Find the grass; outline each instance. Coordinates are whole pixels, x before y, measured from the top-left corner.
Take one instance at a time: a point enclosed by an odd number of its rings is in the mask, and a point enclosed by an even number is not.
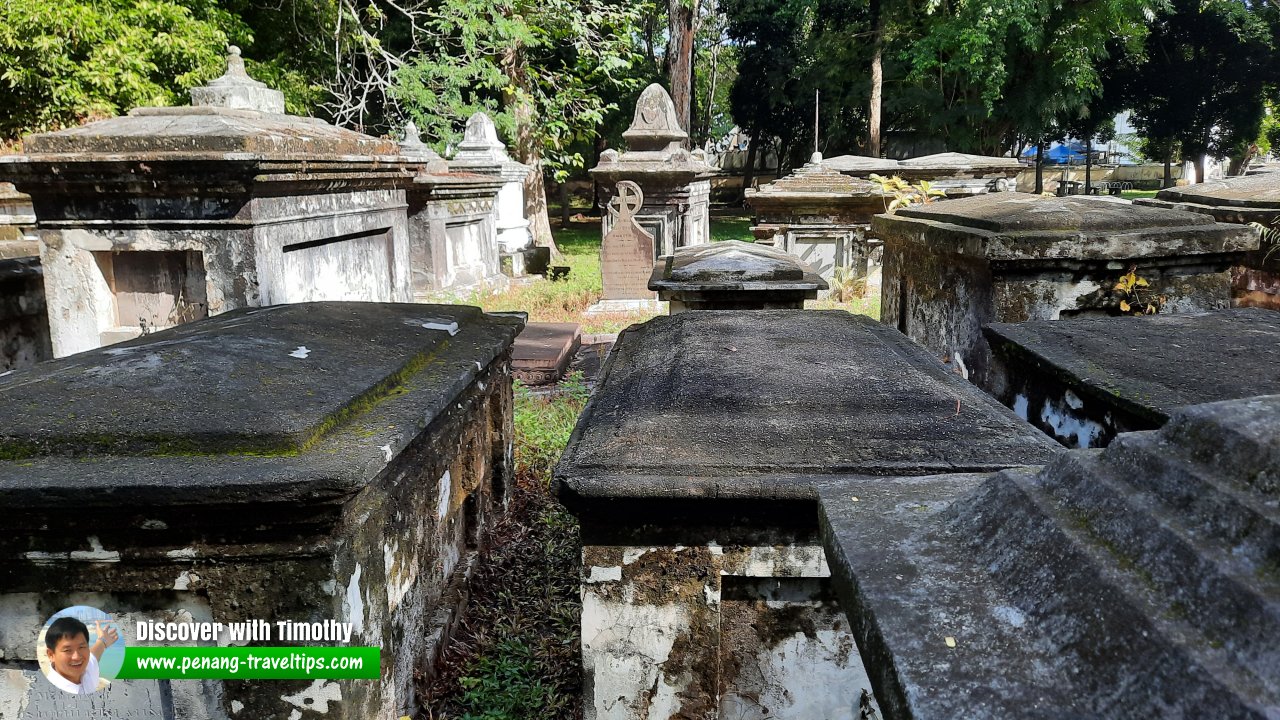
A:
[[[1154,190],[1149,191],[1135,190],[1128,190],[1120,192],[1120,196],[1125,199],[1148,198],[1154,197],[1158,191]]]
[[[493,531],[491,544],[477,570],[462,626],[451,642],[435,682],[423,692],[427,707],[416,720],[520,720],[526,718],[578,718],[582,717],[579,576],[580,549],[577,522],[551,497],[550,476],[589,394],[580,377],[570,376],[552,395],[535,395],[516,383],[514,409],[516,482],[512,506]]]

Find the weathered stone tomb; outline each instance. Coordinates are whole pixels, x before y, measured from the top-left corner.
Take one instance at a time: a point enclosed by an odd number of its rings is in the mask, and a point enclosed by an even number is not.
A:
[[[1136,200],[1136,204],[1173,208],[1206,214],[1221,222],[1244,224],[1255,222],[1270,228],[1280,227],[1280,174],[1262,173],[1161,190],[1156,197]],[[1280,255],[1276,250],[1276,244],[1265,237],[1258,249],[1247,254],[1241,264],[1233,268],[1233,305],[1280,309]]]
[[[35,672],[36,634],[50,613],[74,604],[93,605],[115,616],[129,645],[136,620],[350,622],[355,627],[351,645],[381,646],[381,677],[375,681],[166,681],[136,716],[208,720],[323,716],[338,719],[392,718],[416,714],[415,676],[429,675],[489,526],[506,505],[512,480],[512,402],[509,351],[523,321],[459,306],[358,303],[306,303],[232,312],[0,377],[0,504],[6,531],[0,539],[0,708],[16,708],[16,718],[48,717],[62,706]],[[143,695],[154,685],[121,683]]]
[[[234,47],[226,74],[203,88],[192,88],[193,107],[136,108],[129,115],[24,139],[24,155],[0,157],[0,176],[31,195],[36,214],[54,354],[60,357],[236,308],[322,300],[410,301],[411,295],[403,187],[417,170],[399,157],[396,144],[284,112],[283,95],[249,78]]]
[[[1258,232],[1252,228],[1215,222],[1205,215],[1168,209],[1137,206],[1108,198],[1081,197],[1049,198],[1020,193],[997,193],[900,209],[895,214],[875,216],[871,231],[885,242],[882,293],[882,322],[892,325],[981,386],[1000,396],[1003,392],[990,368],[990,350],[980,328],[991,322],[1016,322],[1119,313],[1113,286],[1131,269],[1147,284],[1141,291],[1145,298],[1165,298],[1160,313],[1186,313],[1228,308],[1231,300],[1231,269],[1258,246]]]
[[[850,177],[828,167],[818,153],[808,163],[791,174],[759,189],[745,190],[746,203],[753,210],[754,222],[751,231],[757,242],[768,244],[795,255],[812,266],[824,280],[831,281],[838,268],[847,268],[858,277],[867,276],[869,255],[880,243],[868,240],[866,233],[873,215],[886,211],[887,200],[877,185],[864,179]]]
[[[649,289],[658,291],[659,300],[668,301],[670,314],[691,310],[803,309],[805,299],[814,299],[829,286],[813,269],[793,255],[769,246],[731,240],[677,249],[673,255],[659,260],[649,280]]]
[[[600,183],[603,199],[611,199],[619,181],[630,181],[639,186],[646,200],[636,213],[636,221],[655,238],[652,259],[671,253],[678,247],[708,242],[710,237],[709,221],[710,177],[715,171],[705,160],[700,151],[691,152],[685,147],[689,136],[679,125],[673,102],[663,86],[652,84],[644,90],[638,99],[632,124],[623,135],[628,149],[620,154],[612,149],[604,151],[591,175]],[[610,232],[614,218],[606,214],[602,219],[602,238]]]
[[[990,325],[984,330],[993,352],[992,372],[999,376],[994,384],[1004,389],[999,399],[1018,414],[1070,447],[1104,447],[1120,432],[1158,429],[1182,406],[1280,393],[1280,314],[1261,309],[1243,308],[1210,312],[1133,318],[1091,318]]]
[[[1019,468],[992,475],[955,474],[896,478],[832,478],[814,482],[821,500],[822,532],[836,589],[852,627],[885,720],[1105,718],[1273,718],[1280,707],[1280,492],[1280,395],[1188,407],[1178,411],[1161,431],[1122,434],[1105,451],[1070,450],[1038,473]]]
[[[558,496],[582,522],[582,620],[586,717],[599,720],[632,718],[853,719],[866,682],[858,648],[836,603],[818,530],[814,478],[842,474],[876,477],[979,471],[1045,463],[1062,449],[970,384],[954,376],[900,334],[869,319],[838,311],[692,311],[631,327],[621,335],[555,473]]]
[[[511,159],[504,144],[499,139],[493,121],[484,112],[477,112],[468,119],[464,138],[449,165],[455,171],[499,176],[504,181],[495,201],[496,239],[504,267],[510,267],[512,276],[525,275],[526,256],[533,243],[525,210],[524,181],[531,171],[530,167]]]

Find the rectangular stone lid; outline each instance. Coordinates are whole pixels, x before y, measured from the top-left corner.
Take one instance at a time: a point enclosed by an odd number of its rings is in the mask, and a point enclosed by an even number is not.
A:
[[[703,311],[658,318],[626,330],[615,345],[592,400],[584,412],[555,473],[563,497],[769,497],[790,493],[811,497],[807,483],[791,484],[794,475],[820,473],[912,474],[986,469],[1043,463],[1060,448],[960,377],[947,373],[940,363],[896,331],[867,318],[838,311]]]
[[[793,289],[816,290],[827,288],[827,283],[809,266],[794,255],[770,246],[733,240],[677,248],[672,255],[656,263],[648,285],[650,290],[665,290],[676,289],[706,291],[751,290],[784,290]]]
[[[1166,208],[1136,205],[1108,197],[1045,197],[1024,193],[1000,192],[899,209],[895,214],[876,216],[873,220],[873,233],[881,237],[895,236],[931,245],[941,252],[980,256],[993,260],[1088,259],[1111,259],[1244,252],[1256,249],[1259,237],[1254,229],[1217,222],[1207,215]]]
[[[1230,178],[1185,186],[1168,188],[1160,191],[1155,198],[1159,200],[1181,203],[1191,203],[1212,206],[1228,206],[1252,208],[1280,209],[1280,174],[1272,173],[1263,173],[1256,175]]]
[[[515,333],[509,322],[465,307],[360,303],[312,303],[237,311],[125,343],[83,353],[0,377],[0,457],[21,458],[50,455],[134,455],[258,453],[287,454],[304,451],[330,430],[400,385],[409,375],[452,361],[487,364],[495,354],[492,341]],[[457,391],[452,378],[442,378],[434,392],[445,397]]]
[[[1252,307],[1205,313],[1082,319],[991,324],[985,331],[995,353],[1007,357],[1012,372],[1042,374],[1056,378],[1081,393],[1099,397],[1161,424],[1178,408],[1202,403],[1280,393],[1280,313]]]

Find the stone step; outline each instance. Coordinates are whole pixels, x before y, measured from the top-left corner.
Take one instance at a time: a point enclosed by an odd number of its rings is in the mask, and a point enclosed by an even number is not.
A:
[[[1214,468],[1215,473],[1236,483],[1246,492],[1256,493],[1274,508],[1280,500],[1280,433],[1276,433],[1276,418],[1280,416],[1280,395],[1269,395],[1244,400],[1204,404],[1180,410],[1159,433],[1159,442],[1171,452]]]
[[[1029,475],[1006,472],[993,479],[978,493],[958,502],[945,512],[952,537],[964,539],[974,567],[983,569],[1011,606],[1019,610],[1071,677],[1072,691],[1087,699],[1087,713],[1108,717],[1148,717],[1172,688],[1177,688],[1179,711],[1195,717],[1266,717],[1265,711],[1244,699],[1275,695],[1270,685],[1238,663],[1232,649],[1208,637],[1184,617],[1167,612],[1168,606],[1136,563],[1119,561],[1114,549],[1094,534],[1072,509],[1062,505]]]
[[[1168,445],[1147,434],[1121,435],[1105,452],[1108,463],[1135,492],[1148,494],[1180,518],[1178,524],[1186,534],[1202,543],[1218,546],[1220,560],[1236,574],[1256,576],[1259,583],[1273,591],[1280,590],[1280,517],[1276,503],[1244,490],[1234,483],[1223,481],[1217,469],[1181,456]]]
[[[1241,572],[1240,563],[1234,562],[1224,543],[1199,538],[1172,512],[1149,493],[1137,492],[1124,481],[1128,473],[1110,463],[1109,453],[1099,455],[1073,454],[1054,464],[1052,471],[1036,479],[1037,490],[1046,494],[1069,527],[1110,555],[1108,562],[1136,583],[1134,595],[1149,604],[1157,626],[1172,622],[1176,634],[1185,631],[1184,625],[1190,623],[1209,648],[1228,647],[1241,667],[1274,667],[1280,664],[1280,607],[1274,601],[1280,597],[1276,583],[1263,580],[1252,572]],[[1280,678],[1255,677],[1255,683],[1280,696]]]

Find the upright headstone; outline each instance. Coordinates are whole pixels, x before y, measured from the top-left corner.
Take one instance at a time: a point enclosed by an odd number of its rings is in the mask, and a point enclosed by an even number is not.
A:
[[[601,262],[603,299],[588,309],[588,314],[648,310],[657,310],[656,292],[648,289],[648,279],[653,266],[651,251],[654,238],[636,222],[636,215],[644,204],[644,194],[637,184],[622,180],[609,204],[608,213],[611,218],[611,228],[602,241]]]
[[[484,112],[477,112],[468,119],[463,140],[449,165],[454,171],[497,175],[502,178],[503,184],[496,201],[496,224],[497,240],[504,267],[509,266],[513,275],[519,276],[525,273],[525,254],[533,242],[525,212],[524,183],[532,168],[510,158],[506,147],[499,139],[493,121]]]
[[[672,252],[678,247],[709,242],[710,175],[716,170],[705,162],[705,155],[684,148],[689,136],[679,125],[673,101],[661,85],[653,84],[645,89],[637,102],[632,124],[623,135],[628,149],[621,153],[611,149],[601,154],[599,165],[591,170],[592,177],[600,182],[605,198],[611,197],[618,182],[625,180],[633,182],[643,190],[645,204],[635,213],[636,221],[656,239],[648,261]],[[607,214],[602,220],[602,237],[612,229],[613,218]]]
[[[284,114],[283,94],[248,77],[238,50],[232,47],[226,74],[202,88],[192,88],[192,106],[138,108],[123,116],[24,139],[24,155],[0,157],[0,176],[32,196],[40,242],[53,352],[60,357],[236,308],[320,300],[407,301],[411,298],[404,189],[417,167],[399,157],[396,144],[308,118]]]

